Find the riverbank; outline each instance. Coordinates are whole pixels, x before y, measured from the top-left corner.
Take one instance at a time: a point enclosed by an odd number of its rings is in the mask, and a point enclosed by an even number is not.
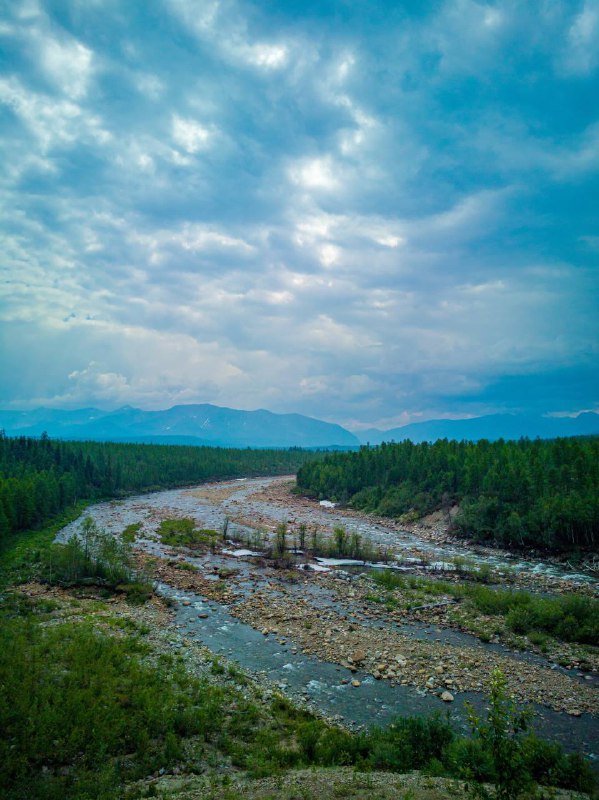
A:
[[[278,785],[281,798],[299,791],[308,799],[330,783],[331,794],[353,791],[343,771],[320,774],[323,767],[337,765],[347,746],[359,774],[361,730],[380,724],[383,740],[369,739],[369,754],[394,752],[384,737],[393,737],[393,719],[414,719],[414,736],[435,711],[450,710],[455,740],[468,733],[467,701],[485,718],[489,671],[499,666],[512,692],[533,705],[533,727],[571,751],[592,756],[597,736],[597,720],[593,703],[594,682],[567,670],[552,669],[545,661],[510,652],[467,635],[407,619],[393,620],[369,595],[374,584],[369,576],[327,566],[320,570],[281,569],[276,559],[255,555],[241,544],[257,532],[232,520],[231,508],[242,504],[249,516],[255,507],[254,493],[263,491],[269,479],[256,479],[139,496],[92,506],[86,511],[101,527],[119,539],[126,529],[140,568],[154,579],[156,592],[144,605],[134,606],[117,587],[109,591],[92,583],[62,588],[30,582],[8,590],[9,617],[18,620],[21,615],[39,631],[33,638],[65,635],[67,644],[81,629],[86,649],[94,642],[85,631],[91,626],[106,650],[108,640],[118,641],[143,670],[150,669],[143,681],[153,687],[156,669],[167,683],[182,680],[180,670],[202,685],[189,692],[207,692],[211,702],[225,703],[222,710],[210,714],[220,733],[200,746],[193,737],[175,746],[171,738],[158,745],[169,758],[127,789],[127,797],[135,798],[171,790],[175,797],[268,797]],[[413,784],[394,774],[385,778],[383,757],[374,785],[377,792],[408,791],[415,797],[458,798],[463,786],[446,777],[432,785],[429,778],[415,776]],[[161,524],[176,519],[192,519],[197,528],[219,531],[219,537],[203,537],[198,549],[167,546],[161,540]],[[131,713],[136,701],[128,689],[120,689],[101,701],[114,705],[113,714]],[[435,758],[420,749],[392,768],[404,772]],[[78,766],[68,760],[48,772],[53,781],[78,774]],[[316,724],[322,755],[313,755],[307,731]],[[447,751],[442,757],[444,775],[455,775],[452,758]],[[295,767],[310,763],[316,771],[311,783]],[[56,680],[69,673],[61,667],[62,650],[55,651]],[[79,529],[76,521],[59,534],[62,542]],[[296,560],[316,567],[315,561],[299,556],[284,560],[291,567]],[[357,774],[356,797],[370,779]],[[35,573],[37,555],[29,565]],[[227,541],[222,533],[228,519]]]
[[[464,617],[455,616],[458,604],[412,611],[380,601],[381,589],[366,575],[324,565],[290,554],[289,566],[303,562],[316,569],[280,569],[271,559],[253,556],[247,544],[262,529],[267,541],[279,522],[287,524],[289,547],[300,523],[318,525],[323,533],[346,521],[344,510],[328,509],[292,495],[290,508],[284,503],[290,486],[288,479],[254,479],[135,497],[117,503],[99,504],[90,511],[99,524],[117,535],[131,523],[139,527],[136,546],[140,561],[178,605],[177,622],[196,639],[237,660],[241,667],[267,674],[271,683],[310,709],[350,727],[369,720],[383,724],[394,713],[427,713],[449,707],[466,724],[465,701],[484,707],[490,672],[498,666],[505,674],[511,691],[522,703],[533,703],[538,724],[564,746],[592,755],[598,737],[596,653],[573,644],[557,643],[565,667],[524,637],[516,651],[493,630],[502,620],[474,614],[480,628],[469,630]],[[452,552],[431,550],[429,544],[412,535],[374,525],[371,520],[355,517],[353,521],[362,536],[380,545],[381,538],[398,551],[411,573],[448,578],[450,574],[431,566],[431,562],[448,563]],[[192,518],[199,529],[211,528],[222,533],[212,550],[173,548],[160,542],[159,528],[166,519]],[[544,593],[551,587],[588,594],[590,587],[575,575],[538,573],[537,563],[529,569],[508,570],[514,586],[538,579]],[[494,577],[502,582],[504,564],[495,562]],[[429,556],[425,562],[413,555],[419,551]],[[225,523],[229,524],[226,542],[221,539]],[[264,650],[264,658],[255,657],[255,649]],[[454,700],[440,700],[446,691]],[[396,661],[397,654],[406,660],[404,665]]]

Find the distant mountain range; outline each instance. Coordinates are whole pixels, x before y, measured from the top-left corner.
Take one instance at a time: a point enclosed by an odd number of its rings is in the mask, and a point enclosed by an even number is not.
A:
[[[0,429],[4,429],[7,435],[40,436],[44,431],[54,438],[67,439],[243,447],[257,447],[356,448],[360,443],[354,435],[340,426],[297,414],[276,414],[265,410],[245,411],[205,404],[197,405],[180,405],[161,411],[146,411],[126,406],[111,412],[91,408],[72,410],[41,408],[30,411],[0,411]]]
[[[449,439],[477,441],[481,439],[496,440],[500,438],[507,439],[518,439],[523,437],[544,439],[569,436],[592,435],[599,435],[599,413],[587,412],[574,417],[550,417],[538,415],[523,415],[501,414],[458,420],[432,420],[410,424],[386,431],[370,429],[355,433],[362,444],[376,445],[384,442],[408,440],[417,443],[445,438]]]
[[[599,435],[599,414],[588,412],[573,418],[502,414],[459,420],[433,420],[411,424],[385,431],[373,429],[352,433],[340,426],[298,414],[276,414],[265,410],[245,411],[205,404],[179,405],[166,410],[146,411],[128,406],[108,412],[92,408],[69,410],[41,408],[30,411],[0,411],[0,427],[10,436],[40,436],[44,431],[54,438],[67,439],[220,446],[229,447],[291,447],[353,449],[362,444],[372,444],[409,439],[415,443],[443,438],[476,441],[482,439],[554,438],[560,436]]]

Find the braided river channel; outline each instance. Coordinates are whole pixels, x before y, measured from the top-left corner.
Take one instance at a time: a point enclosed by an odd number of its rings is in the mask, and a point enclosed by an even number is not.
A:
[[[408,571],[417,562],[433,572],[448,569],[456,557],[466,557],[474,565],[488,564],[498,575],[505,568],[546,585],[560,584],[560,591],[594,586],[594,577],[552,564],[485,551],[400,530],[396,525],[311,501],[284,500],[291,477],[238,480],[134,496],[122,500],[95,504],[85,511],[100,527],[117,536],[129,525],[140,523],[134,546],[144,558],[166,566],[154,573],[156,591],[172,603],[173,647],[182,648],[186,639],[202,643],[219,656],[232,661],[260,681],[332,721],[351,727],[389,724],[396,715],[450,714],[457,729],[468,729],[467,704],[482,712],[486,705],[485,685],[490,665],[498,664],[508,673],[517,697],[531,707],[533,727],[544,737],[560,743],[567,750],[585,753],[599,766],[599,678],[595,667],[562,667],[539,653],[511,649],[497,640],[486,641],[443,623],[392,618],[366,612],[364,599],[372,567]],[[326,533],[338,525],[387,550],[390,560],[383,564],[311,559],[295,552],[292,569],[278,570],[251,545],[269,538],[280,521],[295,531],[301,523]],[[200,552],[163,545],[157,532],[162,520],[191,517],[199,528],[221,531],[227,526],[227,539],[211,550]],[[81,519],[62,529],[58,538],[63,541],[79,531]],[[395,671],[380,673],[374,662],[392,660]],[[441,701],[442,689],[450,688],[452,701]],[[415,678],[416,670],[424,670],[422,680]]]

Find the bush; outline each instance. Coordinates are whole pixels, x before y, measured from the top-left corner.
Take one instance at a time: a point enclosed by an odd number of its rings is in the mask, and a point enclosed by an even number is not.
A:
[[[433,759],[439,762],[445,761],[447,749],[454,739],[454,734],[449,722],[438,715],[426,718],[399,718],[386,729],[379,729],[372,732],[367,740],[369,748],[368,762],[375,768],[401,772],[425,768]]]
[[[141,531],[141,523],[137,522],[129,525],[124,529],[121,535],[124,542],[131,544],[135,542],[137,534]]]
[[[162,543],[172,546],[193,548],[214,547],[220,536],[216,531],[209,529],[196,529],[194,520],[189,518],[163,520],[160,525],[158,530]]]
[[[133,565],[131,548],[128,544],[100,529],[91,518],[87,517],[83,522],[78,533],[73,535],[65,544],[55,544],[46,549],[40,557],[41,563],[41,577],[52,583],[67,585],[74,585],[85,582],[102,584],[112,588],[122,585],[137,583],[138,587],[146,581],[141,581]]]
[[[207,736],[218,725],[220,700],[216,692],[189,679],[178,668],[152,668],[141,663],[140,658],[146,651],[136,638],[112,638],[83,623],[63,624],[44,628],[29,620],[11,620],[0,625],[0,727],[3,733],[0,743],[0,781],[7,799],[36,797],[60,800],[67,798],[115,798],[120,796],[118,787],[123,779],[137,779],[159,766],[169,767],[181,757],[178,740],[182,734]]]

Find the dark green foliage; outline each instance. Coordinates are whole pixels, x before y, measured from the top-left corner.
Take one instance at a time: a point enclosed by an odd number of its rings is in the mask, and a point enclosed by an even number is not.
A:
[[[140,522],[129,524],[123,531],[122,534],[122,538],[125,543],[131,544],[135,542],[137,534],[140,532],[142,526]]]
[[[91,518],[87,517],[80,527],[79,533],[74,535],[65,543],[52,544],[45,548],[40,555],[36,570],[37,576],[51,583],[69,586],[85,584],[95,584],[111,590],[123,591],[133,603],[143,603],[152,595],[152,587],[150,582],[134,568],[130,544],[99,529]]]
[[[511,609],[507,616],[507,624],[516,633],[525,634],[542,631],[564,641],[572,641],[599,646],[599,601],[591,598],[577,595],[562,595],[550,599],[531,596]]]
[[[446,758],[446,753],[454,738],[454,733],[448,721],[438,716],[425,718],[400,718],[388,728],[376,730],[369,735],[367,741],[369,748],[368,761],[374,768],[402,772],[406,772],[412,769],[425,769],[431,761],[442,763]]]
[[[486,777],[480,774],[480,767],[476,768],[474,774],[469,774],[469,770],[464,770],[466,778],[473,778],[477,783],[477,795],[484,799],[494,797],[500,800],[516,800],[533,787],[534,781],[526,751],[524,737],[529,725],[529,715],[517,709],[514,700],[508,696],[504,676],[496,669],[491,676],[491,688],[487,718],[483,720],[477,716],[472,707],[469,708],[470,721],[475,738],[481,745],[481,749],[487,756],[483,762],[491,767],[491,778],[495,786],[491,794],[482,784]]]
[[[317,497],[350,503],[354,508],[387,516],[419,516],[438,509],[448,510],[455,502],[460,504],[461,512],[455,520],[455,530],[462,535],[512,548],[532,547],[554,551],[572,551],[578,549],[597,549],[599,542],[599,437],[542,440],[459,442],[443,440],[415,445],[408,441],[397,444],[384,444],[377,448],[364,447],[358,452],[329,454],[322,460],[304,464],[298,471],[297,481],[299,490]]]
[[[56,536],[65,526],[79,518],[87,505],[81,501],[54,518],[52,522],[39,529],[19,532],[0,542],[0,588],[9,585],[29,580],[37,569],[44,553],[54,540]]]
[[[162,521],[159,527],[159,532],[162,543],[174,546],[179,546],[191,548],[196,548],[208,546],[213,546],[220,537],[216,531],[209,529],[196,529],[194,520],[190,518],[177,518]]]
[[[579,755],[565,755],[558,745],[548,743],[529,732],[530,713],[518,709],[512,697],[508,696],[504,675],[496,669],[491,676],[491,689],[486,719],[481,719],[470,706],[469,715],[474,738],[462,743],[454,750],[455,766],[467,780],[474,781],[475,793],[479,798],[498,798],[502,800],[516,800],[529,792],[538,783],[585,792],[593,792],[595,785],[595,777],[589,764]],[[491,783],[495,786],[490,792],[483,783]]]
[[[132,493],[187,485],[213,480],[272,474],[290,474],[306,461],[321,457],[320,453],[298,450],[262,450],[88,442],[66,442],[22,437],[10,439],[0,432],[0,543],[11,534],[40,526],[75,503],[85,499],[91,500],[109,497],[119,497]]]
[[[494,721],[478,722],[477,739],[466,740],[454,733],[448,721],[440,717],[399,719],[388,728],[356,734],[329,726],[277,695],[269,705],[258,704],[232,685],[217,686],[189,677],[178,660],[170,656],[151,657],[150,649],[133,636],[110,636],[84,622],[40,626],[53,610],[53,604],[28,600],[28,608],[6,603],[0,623],[0,780],[6,800],[114,800],[123,796],[123,783],[178,765],[184,771],[201,768],[205,748],[254,777],[268,776],[292,767],[350,765],[364,770],[381,769],[402,772],[418,769],[435,774],[505,781],[505,772],[497,760],[508,732],[501,727],[496,736],[484,732]],[[522,779],[586,790],[593,789],[593,773],[581,758],[564,755],[559,748],[528,735],[518,741],[516,755]],[[228,681],[223,665],[216,659],[211,673]],[[229,670],[233,682],[236,670]]]
[[[218,724],[221,701],[218,692],[191,680],[180,670],[171,666],[167,669],[144,666],[140,659],[145,649],[135,639],[110,638],[82,622],[44,628],[27,620],[3,621],[0,627],[0,727],[3,733],[0,743],[0,781],[6,798],[117,798],[122,780],[140,777],[160,766],[168,767],[180,758],[181,738],[193,735],[209,736]]]
[[[389,570],[370,572],[376,583],[389,591],[406,587],[414,589],[421,588],[430,593],[448,595],[466,602],[484,614],[506,617],[507,626],[517,634],[537,634],[542,632],[562,641],[583,643],[599,646],[599,600],[590,597],[574,594],[564,594],[551,597],[541,597],[529,592],[492,589],[483,585],[468,583],[452,583],[416,577],[405,577]]]

